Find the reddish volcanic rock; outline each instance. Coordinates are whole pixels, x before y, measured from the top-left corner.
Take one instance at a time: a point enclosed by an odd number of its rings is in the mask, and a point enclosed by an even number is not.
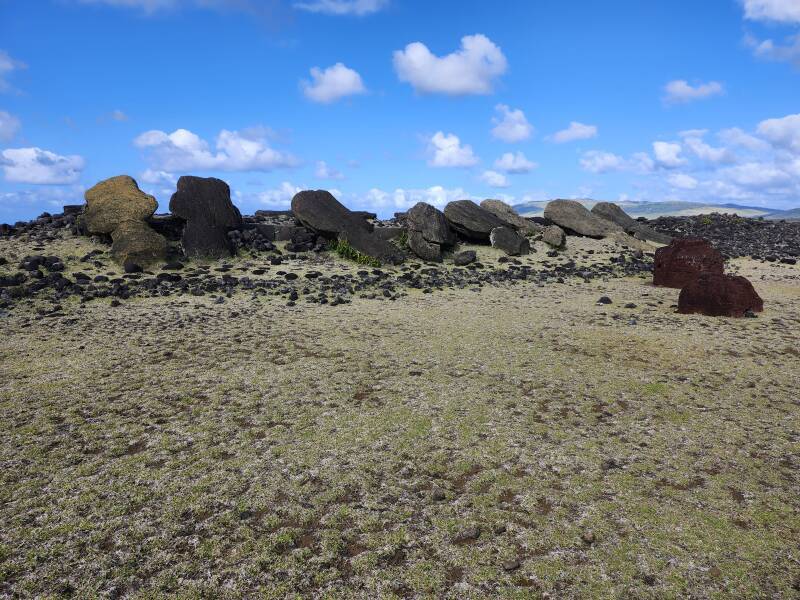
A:
[[[695,279],[700,272],[709,272],[722,275],[724,268],[724,258],[706,239],[674,239],[669,245],[656,250],[655,256],[653,284],[657,286],[663,286],[677,288],[682,288]]]
[[[763,301],[759,296],[750,282],[742,276],[728,275],[716,273],[705,272],[700,274],[680,291],[678,303],[678,312],[684,314],[698,313],[710,316],[744,317],[746,311],[761,312],[763,308]]]

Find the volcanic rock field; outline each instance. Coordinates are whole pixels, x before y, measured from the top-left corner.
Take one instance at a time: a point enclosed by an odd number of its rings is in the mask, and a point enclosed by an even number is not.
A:
[[[130,177],[87,191],[87,204],[0,228],[0,598],[791,598],[800,596],[800,265],[800,223],[710,215],[632,220],[613,204],[589,212],[568,201],[552,202],[542,219],[524,219],[498,201],[452,203],[442,210],[421,205],[387,220],[347,210],[326,192],[300,192],[291,211],[239,215],[223,182],[181,177],[169,214],[160,215]],[[653,283],[655,263],[697,269],[696,238],[703,238],[703,277],[691,278],[691,293]]]

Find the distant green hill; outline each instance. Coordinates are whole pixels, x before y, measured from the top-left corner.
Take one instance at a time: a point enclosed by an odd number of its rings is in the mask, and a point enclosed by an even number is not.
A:
[[[634,218],[638,217],[655,218],[661,216],[689,216],[713,213],[725,213],[736,214],[743,217],[762,217],[770,219],[800,219],[800,208],[788,210],[778,210],[761,207],[747,206],[728,203],[718,205],[679,201],[652,202],[634,201],[621,201],[616,203],[627,213]],[[541,216],[548,201],[531,201],[513,206],[522,216]],[[599,201],[590,199],[575,199],[590,209]]]

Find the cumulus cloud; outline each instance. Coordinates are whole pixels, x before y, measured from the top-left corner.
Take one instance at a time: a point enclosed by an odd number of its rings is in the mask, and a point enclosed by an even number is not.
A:
[[[686,159],[681,156],[682,151],[682,147],[680,143],[656,141],[652,143],[654,157],[657,163],[661,166],[668,168],[676,168],[687,163]]]
[[[139,179],[143,182],[154,185],[176,185],[178,177],[175,174],[159,170],[147,169],[141,173]]]
[[[722,130],[716,136],[725,144],[731,147],[741,147],[753,151],[765,150],[768,146],[765,141],[745,132],[741,129],[735,127]]]
[[[362,197],[358,199],[358,203],[363,207],[377,211],[391,209],[405,210],[419,202],[424,202],[441,208],[451,201],[462,199],[474,199],[474,197],[466,192],[461,188],[448,189],[440,185],[436,185],[422,189],[410,189],[398,188],[391,192],[387,192],[377,188],[372,188]]]
[[[309,2],[295,2],[292,6],[298,9],[314,13],[319,13],[333,15],[349,15],[362,16],[378,12],[389,4],[389,0],[316,0]]]
[[[795,34],[786,38],[785,43],[776,42],[771,39],[760,40],[750,35],[745,37],[745,43],[752,48],[755,56],[762,59],[770,61],[791,62],[800,68],[800,34]]]
[[[494,80],[507,70],[507,60],[500,48],[483,34],[463,36],[460,49],[443,57],[435,56],[422,42],[414,42],[407,45],[404,50],[395,51],[393,55],[394,68],[400,80],[411,84],[417,92],[457,95],[476,94],[488,94],[492,92]]]
[[[800,154],[800,113],[778,118],[768,119],[759,123],[757,130],[758,134],[775,146],[787,149],[795,153]]]
[[[742,0],[745,11],[745,17],[750,20],[759,21],[767,21],[783,23],[800,23],[800,4],[795,0]]]
[[[157,171],[180,172],[196,170],[243,171],[270,171],[277,168],[298,166],[299,161],[291,155],[271,148],[267,142],[265,130],[258,128],[249,130],[237,131],[221,130],[215,141],[216,151],[212,151],[209,144],[195,133],[185,129],[178,129],[169,134],[159,130],[151,130],[143,133],[134,140],[134,145],[144,150],[153,169]]]
[[[696,188],[698,184],[698,180],[689,175],[681,173],[677,173],[673,174],[670,174],[667,179],[669,183],[672,187],[684,190],[691,190]]]
[[[331,167],[324,161],[318,161],[316,165],[315,172],[315,177],[323,179],[328,179],[339,180],[344,179],[344,175],[339,171]]]
[[[722,147],[713,147],[703,141],[702,136],[689,136],[684,139],[684,144],[688,150],[692,152],[695,156],[704,161],[715,163],[729,163],[735,161],[735,156],[728,148]]]
[[[505,172],[514,174],[527,173],[538,167],[537,163],[528,160],[522,152],[510,153],[512,152],[506,152],[493,163],[495,168]]]
[[[486,170],[481,174],[480,179],[489,186],[495,188],[504,188],[510,186],[508,179],[504,174],[491,170]]]
[[[518,109],[510,109],[506,104],[499,104],[495,106],[495,110],[499,113],[499,117],[493,117],[491,122],[495,125],[491,131],[492,136],[505,142],[512,143],[522,141],[530,138],[533,132],[533,128],[527,120],[522,110]]]
[[[278,187],[261,191],[255,194],[255,199],[258,203],[271,209],[281,209],[288,208],[294,195],[304,189],[293,184],[287,181],[283,181]]]
[[[719,95],[724,94],[724,88],[719,82],[699,83],[693,86],[684,80],[675,80],[669,82],[665,87],[665,92],[664,101],[669,104],[686,103]]]
[[[588,151],[583,154],[579,161],[581,168],[586,171],[591,173],[600,174],[611,172],[624,172],[647,173],[652,171],[655,167],[655,163],[648,153],[642,152],[635,153],[628,158],[606,151]]]
[[[0,141],[5,142],[9,141],[15,137],[21,127],[21,123],[18,118],[5,111],[0,110]]]
[[[579,122],[571,121],[569,127],[556,133],[552,136],[552,140],[557,143],[564,143],[579,140],[590,139],[596,137],[599,129],[596,126],[583,124]]]
[[[362,94],[367,91],[359,74],[354,70],[347,67],[340,62],[323,70],[314,66],[310,71],[313,81],[302,80],[301,86],[306,97],[315,102],[324,103],[330,103],[347,96]]]
[[[75,155],[62,156],[50,151],[41,149],[37,147],[25,148],[7,149],[0,152],[0,158],[6,181],[17,183],[42,184],[69,184],[77,182],[85,165],[85,161],[81,156]]]
[[[471,167],[478,163],[479,159],[475,156],[470,145],[461,145],[460,139],[454,134],[445,134],[439,130],[430,138],[428,150],[431,155],[427,165],[434,167]]]
[[[7,77],[15,71],[26,68],[26,64],[13,58],[4,50],[0,50],[0,93],[12,91],[13,89],[11,85],[7,80]]]

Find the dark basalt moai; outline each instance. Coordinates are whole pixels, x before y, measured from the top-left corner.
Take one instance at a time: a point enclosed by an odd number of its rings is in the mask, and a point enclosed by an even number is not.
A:
[[[499,227],[494,229],[490,233],[490,242],[493,247],[503,250],[507,255],[516,256],[530,253],[530,246],[528,240],[514,229],[507,227]]]
[[[622,231],[622,227],[591,212],[579,202],[572,200],[560,200],[549,201],[544,210],[544,217],[556,224],[564,229],[586,237],[601,238],[613,233],[618,233]]]
[[[470,241],[489,242],[490,233],[494,228],[506,226],[508,224],[492,213],[482,208],[470,200],[459,200],[448,203],[444,210],[444,215],[451,227],[461,236]]]
[[[699,239],[675,239],[668,246],[657,249],[655,254],[653,283],[657,286],[663,286],[675,288],[682,288],[696,278],[700,273],[708,272],[722,275],[724,271],[724,258],[707,240]]]
[[[408,246],[416,255],[424,260],[436,262],[442,262],[442,247],[452,247],[457,241],[456,237],[443,213],[427,203],[419,202],[412,207],[405,215],[405,221],[408,228]]]
[[[745,317],[748,311],[760,313],[763,309],[763,301],[757,293],[750,281],[741,276],[704,272],[698,275],[681,290],[678,301],[678,313],[689,314],[697,313],[709,316]]]
[[[348,209],[326,190],[306,190],[298,193],[293,197],[291,207],[295,218],[308,228],[327,238],[345,240],[356,250],[380,261],[395,264],[402,263],[405,257],[400,249],[386,240],[381,236],[375,235],[373,226],[366,220],[367,214],[362,212],[354,213]]]
[[[230,229],[241,226],[242,220],[240,212],[233,204],[230,198],[230,188],[224,181],[214,178],[204,178],[192,176],[182,176],[178,181],[176,192],[172,195],[169,206],[172,213],[186,220],[181,240],[184,253],[188,256],[210,258],[219,258],[233,255],[235,248],[228,235]]]
[[[655,242],[661,244],[668,244],[674,239],[670,236],[656,231],[644,224],[635,220],[626,213],[617,204],[608,202],[599,202],[592,207],[591,213],[596,215],[603,219],[610,221],[620,226],[628,234],[643,240]]]

